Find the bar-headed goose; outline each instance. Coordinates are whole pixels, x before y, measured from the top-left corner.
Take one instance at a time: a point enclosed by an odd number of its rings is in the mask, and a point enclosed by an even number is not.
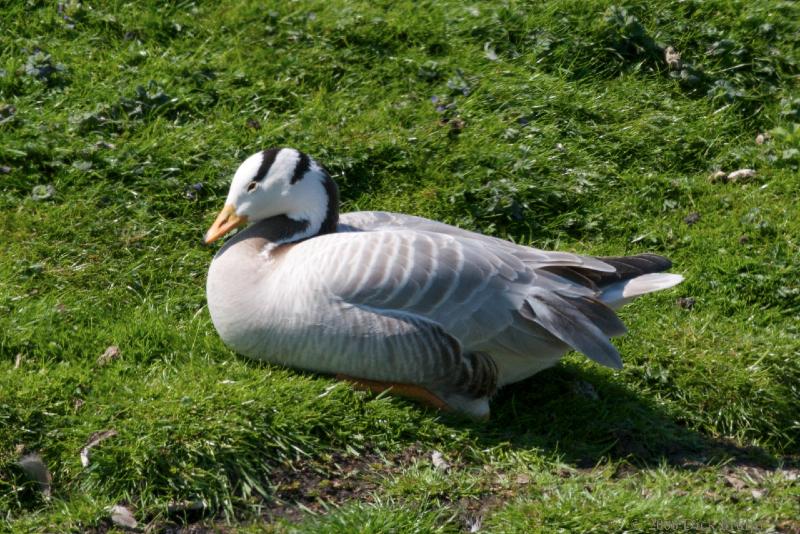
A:
[[[358,212],[339,214],[338,189],[327,171],[308,155],[290,148],[261,151],[245,160],[235,173],[224,208],[204,237],[209,244],[239,225],[250,225],[228,240],[212,260],[207,281],[208,307],[215,327],[226,344],[243,355],[304,369],[343,376],[374,390],[385,389],[476,417],[488,417],[490,397],[502,386],[523,379],[555,364],[570,349],[578,350],[596,362],[617,369],[622,366],[620,355],[608,338],[625,333],[625,327],[612,310],[643,294],[674,286],[683,279],[679,274],[659,273],[672,265],[666,258],[650,254],[601,258],[538,250],[419,217],[385,212]]]

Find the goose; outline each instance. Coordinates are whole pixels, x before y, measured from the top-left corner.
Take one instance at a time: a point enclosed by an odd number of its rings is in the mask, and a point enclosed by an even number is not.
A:
[[[272,148],[249,156],[235,171],[225,205],[203,238],[207,245],[239,227],[247,226],[228,238],[212,259],[207,278],[207,301],[211,319],[224,344],[241,355],[299,369],[339,376],[362,388],[407,396],[437,408],[481,419],[490,417],[489,401],[498,389],[556,364],[570,349],[578,351],[600,364],[618,370],[622,365],[620,354],[609,339],[627,331],[614,310],[641,295],[674,286],[684,280],[681,275],[661,272],[671,267],[669,259],[652,254],[617,257],[596,257],[536,249],[416,216],[378,211],[339,213],[339,190],[327,170],[310,156],[293,148]]]

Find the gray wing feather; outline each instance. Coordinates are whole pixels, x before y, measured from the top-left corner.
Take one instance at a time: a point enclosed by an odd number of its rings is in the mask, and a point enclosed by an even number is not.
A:
[[[331,291],[344,302],[377,310],[396,311],[417,315],[442,325],[465,344],[473,344],[497,335],[514,320],[513,314],[522,304],[527,287],[532,279],[532,273],[518,258],[501,251],[448,235],[415,230],[394,229],[385,231],[378,230],[360,233],[356,241],[361,242],[359,251],[347,245],[341,254],[354,265],[369,265],[368,269],[352,269],[347,274],[327,280]],[[402,246],[388,246],[391,240],[399,240]]]
[[[572,296],[549,291],[537,287],[532,290],[520,313],[527,319],[539,325],[563,342],[601,364],[616,369],[622,369],[622,361],[618,351],[609,340],[610,336],[624,333],[625,327],[611,309],[595,299],[583,296]]]
[[[595,271],[611,273],[615,272],[615,267],[597,258],[562,252],[545,251],[512,243],[501,239],[466,230],[436,221],[410,215],[376,211],[342,213],[337,231],[342,232],[365,231],[399,229],[424,231],[439,234],[448,235],[461,239],[473,240],[481,246],[491,246],[494,251],[503,250],[532,268],[564,266],[581,267]]]

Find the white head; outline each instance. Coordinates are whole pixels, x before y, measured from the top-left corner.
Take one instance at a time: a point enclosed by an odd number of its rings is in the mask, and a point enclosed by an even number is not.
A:
[[[276,217],[282,217],[296,223],[296,232],[287,237],[287,241],[296,241],[322,233],[335,231],[338,214],[338,191],[335,184],[325,169],[306,154],[292,148],[268,149],[252,155],[241,164],[234,175],[224,208],[205,236],[205,242],[210,243],[224,235],[235,227]]]

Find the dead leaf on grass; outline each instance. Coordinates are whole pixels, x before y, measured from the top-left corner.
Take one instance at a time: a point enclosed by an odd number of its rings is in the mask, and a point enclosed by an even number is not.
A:
[[[90,450],[105,440],[117,435],[117,431],[113,429],[111,429],[93,433],[87,441],[86,445],[81,449],[80,454],[81,463],[84,468],[88,467],[90,463]]]
[[[434,450],[431,455],[431,460],[433,465],[437,470],[445,472],[451,469],[450,464],[444,459],[443,455],[440,451]]]
[[[116,505],[110,508],[111,520],[113,524],[124,529],[137,529],[138,523],[129,509],[120,505]]]
[[[52,477],[46,465],[38,453],[31,453],[22,457],[17,463],[29,479],[38,483],[39,488],[45,499],[49,499],[51,495],[51,487]]]
[[[691,212],[684,218],[684,222],[688,225],[691,226],[697,223],[701,218],[701,216],[699,212]]]
[[[742,479],[732,473],[724,475],[725,482],[728,486],[732,487],[737,490],[743,490],[747,485]]]
[[[515,479],[515,482],[520,485],[526,485],[530,483],[531,481],[530,476],[526,474],[522,473],[523,474],[518,474]]]
[[[756,176],[757,172],[753,169],[746,169],[740,169],[732,172],[727,175],[727,181],[734,183],[739,182],[743,182],[747,181]]]
[[[47,200],[53,198],[56,193],[56,190],[54,186],[50,184],[43,185],[37,185],[32,189],[31,196],[34,201],[38,201]]]
[[[748,478],[751,479],[747,482],[751,482],[758,486],[765,481],[769,477],[771,472],[765,469],[759,467],[753,466],[746,466],[741,468],[741,472]]]
[[[110,345],[104,352],[97,360],[97,365],[102,367],[108,364],[117,359],[121,356],[121,352],[118,346],[114,345]]]
[[[681,54],[677,51],[671,46],[668,46],[665,51],[665,60],[670,70],[676,71],[680,70],[682,65],[681,58]]]
[[[487,59],[491,61],[496,61],[498,58],[497,54],[491,42],[486,42],[484,45],[484,53]]]

